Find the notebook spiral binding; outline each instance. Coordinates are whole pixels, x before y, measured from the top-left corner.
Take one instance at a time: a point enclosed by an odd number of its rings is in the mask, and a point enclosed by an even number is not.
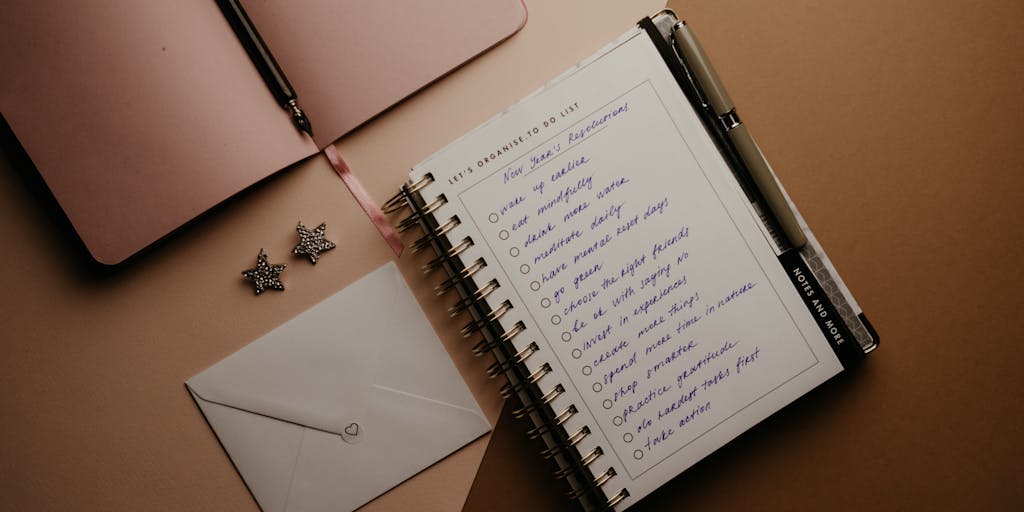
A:
[[[473,278],[488,265],[485,259],[479,258],[467,263],[459,256],[475,244],[470,236],[454,241],[447,236],[463,222],[455,215],[444,220],[439,211],[449,200],[442,194],[427,201],[422,194],[434,180],[433,174],[428,173],[403,185],[397,194],[382,205],[382,211],[391,215],[407,209],[411,212],[394,225],[401,233],[419,225],[424,234],[411,244],[414,254],[431,248],[437,256],[421,267],[428,274],[443,268],[448,277],[433,288],[438,297],[456,291],[460,299],[447,310],[452,318],[469,313],[471,320],[459,330],[464,338],[481,337],[471,350],[477,356],[491,354],[495,360],[485,371],[489,379],[505,375],[507,382],[498,389],[503,398],[517,397],[523,406],[511,412],[515,418],[530,418],[534,426],[527,433],[528,437],[543,440],[548,447],[540,453],[546,459],[553,459],[558,467],[553,476],[568,481],[572,490],[567,495],[589,510],[610,510],[630,495],[625,487],[609,496],[602,488],[616,473],[614,467],[590,468],[604,453],[603,447],[597,446],[584,455],[576,446],[592,432],[587,424],[569,433],[564,424],[580,411],[574,403],[556,411],[551,404],[567,391],[563,383],[556,383],[546,390],[542,388],[542,381],[554,370],[549,362],[544,362],[531,371],[525,363],[542,350],[535,341],[518,350],[512,341],[527,330],[526,323],[516,320],[506,329],[501,323],[516,306],[509,300],[505,300],[492,309],[486,299],[502,286],[496,278],[479,285]]]

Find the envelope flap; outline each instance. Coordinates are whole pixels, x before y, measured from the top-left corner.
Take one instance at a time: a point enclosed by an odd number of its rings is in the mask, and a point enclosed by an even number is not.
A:
[[[375,406],[366,419],[364,440],[358,444],[347,444],[331,436],[315,433],[305,437],[293,477],[288,510],[353,510],[410,477],[487,432],[490,425],[479,412],[389,389],[375,386],[371,392]]]
[[[396,315],[396,304],[415,302],[393,263],[389,263],[260,338],[186,382],[199,399],[340,435],[346,425],[365,416],[370,399],[370,386],[379,367],[382,346],[392,346],[396,343],[433,342],[429,340],[409,340],[409,330]]]

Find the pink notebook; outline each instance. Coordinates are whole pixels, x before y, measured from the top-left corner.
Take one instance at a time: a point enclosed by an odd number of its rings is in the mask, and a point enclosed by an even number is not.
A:
[[[94,259],[106,265],[117,264],[229,197],[265,177],[312,154],[405,97],[516,32],[527,20],[523,0],[412,0],[400,3],[359,0],[242,1],[246,10],[289,79],[314,127],[314,139],[301,134],[274,98],[213,0],[189,2],[135,2],[127,0],[76,2],[9,0],[0,4],[0,69],[7,76],[0,81],[0,111]]]

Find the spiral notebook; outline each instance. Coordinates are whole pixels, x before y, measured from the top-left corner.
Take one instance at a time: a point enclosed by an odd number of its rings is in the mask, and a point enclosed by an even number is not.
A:
[[[513,414],[532,423],[528,436],[543,438],[555,475],[568,481],[568,494],[586,509],[626,508],[760,421],[857,362],[877,345],[877,336],[792,204],[786,203],[807,242],[798,246],[785,236],[779,212],[766,206],[768,193],[751,182],[724,125],[712,114],[693,63],[676,51],[676,15],[667,11],[641,21],[637,27],[528,97],[414,167],[409,181],[385,207],[389,212],[412,211],[396,223],[400,230],[419,228],[425,233],[412,247],[437,253],[423,270],[446,272],[436,291],[458,294],[450,312],[469,318],[461,334],[476,341],[472,352],[495,359],[487,374],[507,379],[500,392],[522,404]]]

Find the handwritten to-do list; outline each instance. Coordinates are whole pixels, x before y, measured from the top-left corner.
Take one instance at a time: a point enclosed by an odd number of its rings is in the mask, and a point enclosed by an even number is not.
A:
[[[507,273],[571,375],[582,384],[582,396],[631,474],[639,473],[816,361],[793,325],[776,326],[776,318],[786,316],[763,274],[648,83],[644,82],[543,143],[532,152],[458,195]]]
[[[551,363],[580,397],[574,402],[608,441],[603,450],[613,452],[630,478],[635,479],[820,361],[801,330],[750,244],[751,216],[723,202],[722,193],[739,197],[737,190],[716,186],[692,149],[694,136],[674,119],[657,85],[648,78],[605,85],[606,94],[554,100],[540,130],[515,135],[509,156],[493,153],[466,168],[493,166],[490,172],[473,172],[472,179],[455,176],[444,191],[472,237],[515,306],[513,311],[535,329],[529,338],[543,346],[537,357]]]

